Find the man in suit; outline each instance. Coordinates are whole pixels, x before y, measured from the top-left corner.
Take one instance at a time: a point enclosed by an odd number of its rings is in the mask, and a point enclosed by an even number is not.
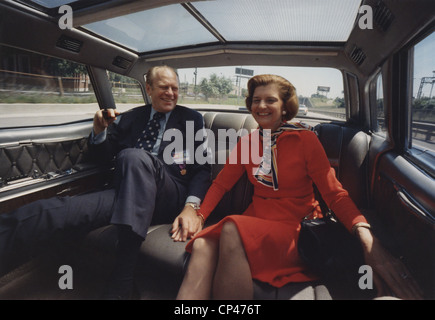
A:
[[[150,223],[173,223],[173,231],[177,240],[186,240],[201,230],[203,221],[196,211],[210,184],[211,172],[209,164],[199,164],[195,158],[195,153],[206,152],[205,141],[196,141],[188,129],[193,127],[192,134],[205,129],[202,115],[196,111],[177,105],[178,95],[178,77],[174,70],[167,66],[157,66],[148,70],[146,78],[146,90],[153,104],[138,107],[121,114],[114,109],[100,110],[95,113],[93,128],[88,143],[91,156],[94,160],[102,164],[115,161],[114,188],[74,197],[54,198],[40,201],[24,206],[9,214],[0,216],[0,243],[0,253],[16,243],[22,243],[49,238],[55,231],[71,229],[85,231],[111,223],[118,227],[118,249],[116,263],[103,298],[110,299],[128,298],[132,288],[134,270],[140,246],[146,236]],[[183,136],[181,146],[179,140],[176,148],[173,148],[173,132]],[[163,157],[169,148],[170,157]]]
[[[177,105],[178,93],[178,79],[175,71],[166,66],[151,68],[147,74],[146,90],[152,101],[152,105],[136,108],[123,114],[118,122],[116,110],[108,109],[105,117],[100,109],[94,117],[94,130],[90,145],[92,156],[104,162],[117,155],[115,178],[115,184],[117,191],[117,200],[115,201],[111,223],[119,226],[119,256],[107,298],[114,298],[118,295],[123,296],[132,279],[134,265],[140,245],[146,236],[147,229],[152,220],[157,223],[172,221],[181,210],[180,214],[176,219],[181,227],[181,237],[185,240],[199,230],[202,222],[195,209],[199,204],[209,186],[210,180],[210,169],[208,165],[198,165],[193,157],[197,149],[204,147],[202,141],[188,141],[194,136],[188,136],[187,129],[189,123],[194,125],[194,132],[203,129],[203,120],[201,115],[196,111]],[[170,141],[164,139],[163,133],[176,130],[183,135],[182,148],[175,148],[172,153],[173,162],[169,163],[163,157],[165,149],[169,147]],[[161,126],[153,145],[146,145],[154,139],[141,139],[145,125],[160,113],[161,117],[153,124]],[[143,151],[143,147],[149,147],[151,151]]]
[[[182,216],[189,228],[183,230],[185,235],[184,240],[196,230],[191,227],[201,222],[194,209],[200,203],[210,183],[210,168],[208,164],[198,165],[194,156],[198,148],[204,148],[204,141],[196,141],[193,136],[189,136],[187,127],[192,124],[194,132],[202,130],[204,126],[202,116],[196,111],[177,105],[178,93],[178,78],[174,70],[166,66],[158,66],[150,69],[147,74],[146,90],[152,101],[152,105],[147,105],[133,109],[123,114],[117,119],[118,111],[109,108],[105,117],[102,110],[98,111],[94,117],[94,129],[89,140],[89,144],[92,157],[101,163],[109,162],[117,154],[117,170],[115,176],[115,183],[118,187],[118,198],[112,218],[112,224],[130,224],[136,233],[145,238],[146,232],[143,221],[134,221],[135,218],[143,219],[143,215],[136,211],[139,203],[143,202],[147,210],[155,213],[155,220],[162,220],[161,215],[170,215],[174,219],[173,213],[182,211]],[[155,143],[150,151],[144,151],[137,145],[146,124],[156,113],[160,113],[164,116],[160,120],[160,129]],[[176,132],[183,134],[182,150],[172,150],[172,163],[164,159],[164,152],[166,148],[170,148],[171,141],[164,137],[164,133]],[[137,176],[148,172],[148,170],[141,170],[140,166],[146,166],[150,161],[153,171],[153,180],[143,177],[131,184],[126,182],[130,170],[138,170],[132,173]],[[129,203],[133,203],[135,207],[125,212]],[[158,194],[154,194],[150,191],[142,192],[151,189],[159,190]],[[155,200],[155,206],[147,206]],[[153,187],[156,180],[157,188]],[[189,140],[195,140],[192,145]],[[151,180],[153,185],[149,185]]]

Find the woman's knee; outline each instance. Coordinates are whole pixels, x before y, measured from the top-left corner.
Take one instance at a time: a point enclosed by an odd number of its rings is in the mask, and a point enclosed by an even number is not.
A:
[[[243,246],[239,232],[237,227],[235,223],[231,221],[228,221],[223,224],[221,232],[220,242],[221,246],[225,251],[243,248]]]
[[[198,238],[194,240],[192,249],[192,253],[195,254],[201,255],[214,254],[216,253],[218,248],[218,244],[216,240],[208,238]]]
[[[233,238],[235,237],[239,237],[239,234],[238,229],[235,223],[231,221],[228,221],[223,224],[221,232],[221,237],[229,237]]]

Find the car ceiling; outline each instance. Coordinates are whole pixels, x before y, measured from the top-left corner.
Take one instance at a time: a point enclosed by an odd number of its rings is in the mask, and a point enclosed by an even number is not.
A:
[[[143,1],[121,0],[4,0],[9,12],[0,9],[0,30],[15,27],[17,33],[11,37],[2,31],[0,42],[59,56],[95,66],[108,67],[113,71],[134,76],[138,68],[142,69],[154,64],[166,63],[176,67],[197,67],[215,65],[298,65],[334,67],[367,76],[374,71],[387,56],[433,20],[433,0],[362,0],[237,0],[190,1],[156,0]],[[61,30],[52,24],[57,22],[62,14],[58,12],[58,6],[69,4],[73,10],[73,30]],[[358,26],[358,20],[363,14],[358,12],[361,5],[370,5],[374,12],[374,29],[364,30]],[[70,53],[53,49],[62,36],[67,41],[76,39],[80,45],[80,52]],[[29,34],[36,30],[35,39],[29,39]],[[20,18],[9,13],[23,14]]]

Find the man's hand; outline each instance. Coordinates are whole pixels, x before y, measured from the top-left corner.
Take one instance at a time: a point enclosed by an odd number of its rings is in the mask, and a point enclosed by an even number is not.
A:
[[[116,120],[116,116],[120,114],[116,109],[100,109],[95,113],[93,121],[93,126],[94,134],[97,135],[103,131],[112,123]]]
[[[190,206],[185,206],[183,210],[175,219],[173,223],[171,232],[172,236],[171,238],[175,241],[179,241],[183,242],[190,238],[194,237],[196,234],[202,230],[203,224],[202,218],[197,215],[195,209]]]

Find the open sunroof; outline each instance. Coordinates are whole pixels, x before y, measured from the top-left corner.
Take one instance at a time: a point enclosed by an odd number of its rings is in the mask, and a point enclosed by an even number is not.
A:
[[[129,12],[123,11],[118,15],[112,11],[110,18],[82,25],[83,29],[110,41],[121,45],[137,53],[143,53],[189,46],[194,46],[208,43],[249,42],[255,43],[262,42],[308,43],[317,42],[327,43],[338,42],[346,42],[355,24],[361,0],[214,0],[171,4],[140,11],[134,10]],[[86,10],[94,5],[113,1],[101,0],[17,0],[52,12],[61,5],[68,4],[75,10],[80,9],[80,15],[86,14]]]
[[[120,44],[137,52],[143,52],[168,49],[183,46],[222,41],[243,42],[273,41],[286,42],[343,42],[347,40],[354,25],[361,1],[357,0],[243,0],[217,0],[192,2],[186,11],[186,5],[176,4],[139,12],[92,23],[82,27],[112,41]],[[209,30],[217,31],[218,36],[214,33]]]

